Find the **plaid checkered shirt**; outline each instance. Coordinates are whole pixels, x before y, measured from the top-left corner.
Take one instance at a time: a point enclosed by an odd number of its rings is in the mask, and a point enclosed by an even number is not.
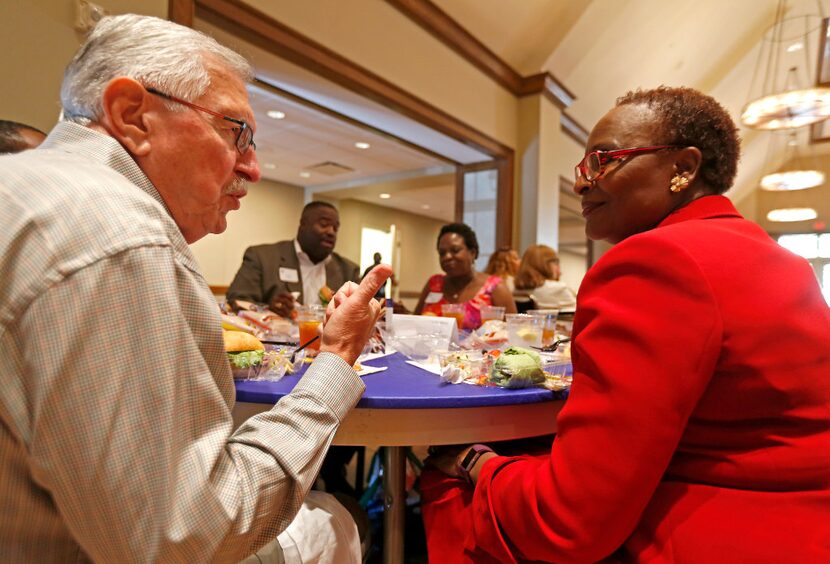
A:
[[[237,561],[273,538],[290,523],[314,479],[340,421],[356,403],[365,388],[350,366],[336,355],[322,353],[295,389],[271,410],[251,418],[234,432],[231,414],[235,390],[222,342],[217,306],[182,235],[153,185],[122,147],[113,138],[77,124],[60,123],[39,149],[0,158],[0,490],[0,562],[86,561],[115,562],[172,561]]]

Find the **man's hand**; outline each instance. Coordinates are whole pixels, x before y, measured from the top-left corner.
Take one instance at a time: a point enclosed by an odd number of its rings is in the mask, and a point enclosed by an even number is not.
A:
[[[391,266],[380,264],[365,276],[359,285],[349,281],[335,293],[327,308],[320,351],[335,353],[352,366],[362,351],[382,311],[382,307],[373,297],[392,272]]]
[[[293,297],[290,293],[282,293],[275,295],[268,305],[270,310],[284,318],[291,319],[294,311],[294,305],[295,301]]]

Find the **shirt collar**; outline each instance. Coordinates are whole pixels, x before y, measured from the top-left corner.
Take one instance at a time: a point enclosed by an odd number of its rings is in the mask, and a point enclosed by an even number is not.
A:
[[[52,130],[40,146],[35,149],[50,149],[75,154],[101,164],[117,172],[160,204],[171,220],[170,238],[174,246],[191,269],[198,272],[197,264],[183,235],[175,222],[169,209],[154,185],[130,155],[116,139],[102,132],[71,122],[59,122]]]
[[[293,240],[295,251],[298,257],[302,261],[306,261],[309,265],[313,266],[317,266],[326,265],[332,260],[332,252],[322,261],[315,264],[308,255],[302,248],[297,239]]]

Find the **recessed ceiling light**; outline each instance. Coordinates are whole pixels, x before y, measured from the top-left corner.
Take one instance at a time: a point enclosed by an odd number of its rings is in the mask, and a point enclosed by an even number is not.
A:
[[[768,220],[776,222],[790,222],[810,220],[814,219],[818,216],[816,210],[809,208],[784,208],[772,210],[766,215]]]
[[[276,165],[272,163],[264,163],[264,168],[272,170],[276,168]]]
[[[365,142],[356,142],[354,146],[360,149],[366,149],[370,148],[370,144]]]
[[[266,113],[267,116],[273,119],[284,119],[286,116],[284,112],[275,110],[271,110]]]
[[[381,193],[380,195],[379,193],[379,198],[384,199],[390,199],[391,197],[391,195],[387,193]]]
[[[311,173],[309,172],[302,172],[298,175],[301,177],[305,178],[309,178],[311,177]]]

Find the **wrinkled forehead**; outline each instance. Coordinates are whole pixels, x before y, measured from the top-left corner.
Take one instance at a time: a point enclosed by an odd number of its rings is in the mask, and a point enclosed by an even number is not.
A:
[[[651,108],[643,104],[626,104],[613,108],[599,120],[589,135],[587,147],[587,151],[600,150],[609,150],[645,146],[655,144],[662,128],[662,124],[657,113]]]
[[[217,65],[208,65],[211,80],[210,85],[204,95],[196,102],[213,110],[234,118],[242,120],[255,128],[255,119],[245,82],[234,72]]]

